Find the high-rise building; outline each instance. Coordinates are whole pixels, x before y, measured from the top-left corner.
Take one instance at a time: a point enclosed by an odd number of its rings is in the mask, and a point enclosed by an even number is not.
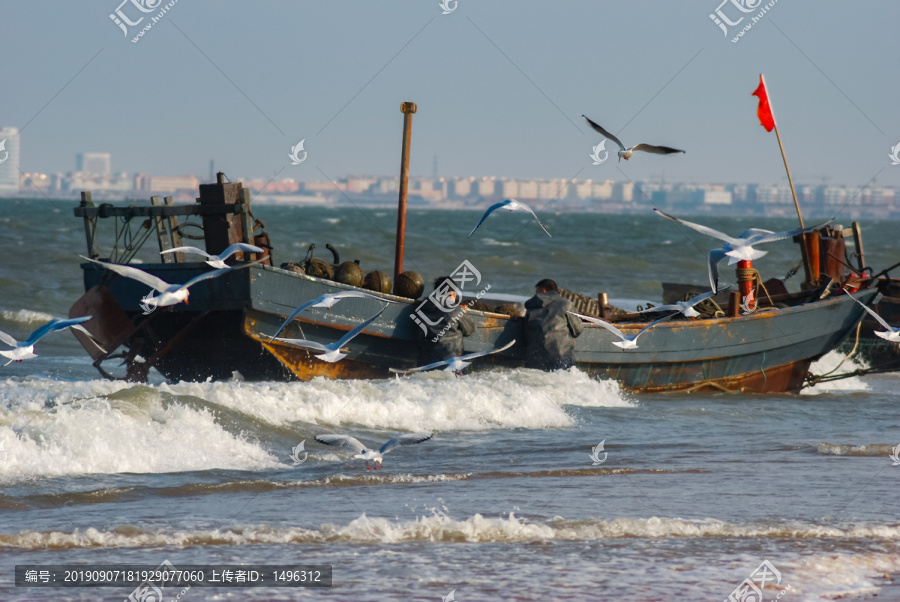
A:
[[[76,156],[76,171],[106,176],[111,175],[111,155],[108,153],[78,153]]]
[[[19,190],[19,132],[17,128],[8,127],[6,128],[0,128],[0,191],[5,192],[15,192]]]

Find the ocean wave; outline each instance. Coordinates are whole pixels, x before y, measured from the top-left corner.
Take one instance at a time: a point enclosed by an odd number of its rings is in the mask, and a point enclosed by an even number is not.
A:
[[[855,357],[848,358],[845,354],[835,351],[831,351],[820,359],[812,363],[809,370],[810,374],[823,375],[831,372],[840,373],[845,373],[860,369],[868,368],[868,364],[862,359]],[[821,383],[811,387],[804,388],[800,393],[808,395],[813,394],[829,393],[837,391],[846,392],[861,392],[870,391],[870,385],[860,375],[846,379]]]
[[[42,324],[50,321],[54,316],[46,313],[23,309],[18,310],[4,310],[0,311],[0,316],[4,321],[15,322],[26,324]]]
[[[895,452],[894,446],[887,444],[864,444],[855,446],[851,445],[842,445],[823,442],[817,448],[818,453],[826,455],[845,456],[855,456],[876,457],[881,456],[889,459]]]
[[[291,447],[323,430],[345,424],[361,429],[396,431],[480,431],[522,428],[569,428],[575,421],[565,406],[632,407],[613,382],[593,380],[577,370],[554,373],[524,370],[472,374],[461,379],[444,372],[378,381],[317,379],[308,383],[246,383],[241,381],[140,385],[116,381],[63,381],[40,377],[14,378],[0,382],[0,451],[7,459],[0,463],[0,478],[7,479],[99,473],[159,473],[214,469],[259,470],[284,468]],[[321,461],[343,462],[347,456],[324,452],[311,454]],[[266,446],[285,446],[284,454],[274,454]]]
[[[385,518],[363,515],[345,525],[323,524],[317,527],[279,527],[266,524],[214,529],[151,530],[132,525],[122,525],[108,529],[87,528],[70,531],[26,531],[0,535],[0,547],[32,549],[121,548],[176,546],[283,544],[338,542],[362,544],[391,544],[420,541],[442,543],[524,543],[549,540],[578,541],[629,539],[700,538],[809,539],[866,538],[890,541],[900,541],[900,525],[849,525],[842,527],[822,527],[810,524],[782,525],[739,525],[714,519],[624,518],[609,520],[594,519],[573,521],[557,517],[545,522],[526,520],[511,513],[505,517],[486,517],[478,513],[463,520],[457,520],[435,510],[431,515],[405,521],[393,521]]]

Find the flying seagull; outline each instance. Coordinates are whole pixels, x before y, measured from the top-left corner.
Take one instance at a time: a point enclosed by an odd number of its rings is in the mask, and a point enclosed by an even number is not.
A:
[[[622,143],[617,137],[589,118],[583,115],[590,126],[595,130],[618,145],[620,149],[617,153],[620,161],[623,159],[627,160],[631,158],[636,150],[655,154],[662,154],[685,153],[686,151],[666,146],[660,146],[643,143],[627,148]]]
[[[27,340],[20,342],[5,332],[0,331],[0,340],[14,348],[7,350],[0,350],[0,355],[9,358],[8,364],[14,361],[20,361],[37,357],[34,351],[34,346],[41,338],[50,333],[72,327],[87,332],[80,324],[91,319],[91,315],[69,319],[54,318],[31,333]]]
[[[98,261],[82,256],[83,259],[102,266],[120,275],[140,282],[156,290],[159,294],[153,297],[146,297],[142,300],[150,307],[156,307],[171,306],[183,302],[187,304],[189,296],[189,287],[202,281],[223,275],[235,269],[249,267],[259,262],[246,263],[236,268],[227,267],[206,272],[193,278],[182,284],[170,284],[158,277],[139,269],[125,265]]]
[[[305,309],[312,307],[321,307],[329,309],[343,299],[348,298],[371,298],[388,303],[397,303],[395,301],[360,291],[345,291],[347,292],[332,293],[324,294],[297,307],[287,318],[271,338],[270,342],[275,339],[291,321]]]
[[[489,207],[485,212],[476,226],[470,233],[467,238],[472,236],[478,228],[487,218],[491,214],[498,209],[502,209],[508,211],[527,211],[532,215],[539,225],[548,236],[552,237],[540,221],[532,209],[528,206],[514,199],[507,199]]]
[[[445,371],[454,372],[458,377],[463,370],[471,364],[469,360],[501,352],[507,350],[515,344],[516,340],[514,339],[504,346],[496,349],[486,351],[476,352],[436,362],[423,366],[410,369],[400,369],[390,368],[391,372],[404,374],[431,370],[446,365]]]
[[[230,268],[224,260],[237,252],[257,253],[261,254],[265,252],[263,248],[245,243],[235,243],[230,245],[221,253],[217,255],[210,254],[205,251],[193,246],[185,246],[161,251],[160,254],[165,254],[179,252],[203,255],[209,259],[205,262],[212,267],[221,269]]]
[[[638,347],[637,342],[638,337],[658,324],[673,317],[677,312],[668,315],[649,324],[633,336],[628,336],[608,322],[600,319],[570,311],[569,313],[585,320],[603,327],[622,339],[622,341],[616,341],[612,343],[624,350],[629,349],[634,349]]]
[[[680,223],[699,232],[725,242],[722,248],[709,250],[709,278],[711,287],[714,292],[718,293],[718,264],[726,255],[730,257],[728,265],[734,264],[741,260],[747,260],[751,261],[765,256],[768,252],[755,249],[754,245],[782,240],[819,228],[822,224],[805,228],[799,228],[791,231],[773,232],[768,230],[753,228],[746,230],[739,237],[734,238],[711,228],[674,217],[654,208],[653,210],[664,218]]]
[[[662,305],[658,306],[650,307],[637,313],[642,313],[668,311],[677,311],[682,313],[687,317],[697,317],[701,314],[694,309],[694,306],[718,293],[712,290],[696,296],[687,301],[677,301],[673,304]],[[726,290],[732,286],[729,285],[719,290]]]
[[[875,311],[861,302],[850,294],[848,291],[848,296],[858,303],[882,325],[887,330],[873,332],[878,336],[890,342],[896,343],[900,343],[900,328],[893,327],[889,324]]]
[[[313,341],[304,339],[276,338],[277,341],[322,352],[316,355],[320,360],[331,363],[337,362],[344,358],[347,354],[341,352],[341,348],[360,333],[371,323],[380,316],[387,307],[386,304],[380,311],[370,318],[355,327],[337,342],[326,345]]]
[[[318,435],[314,438],[319,442],[328,445],[348,447],[357,452],[354,458],[365,459],[367,469],[371,469],[368,461],[373,461],[376,471],[380,463],[383,469],[383,455],[401,446],[406,446],[420,443],[429,440],[433,437],[433,433],[415,433],[401,435],[388,441],[377,451],[368,449],[354,437],[346,435],[328,434]]]

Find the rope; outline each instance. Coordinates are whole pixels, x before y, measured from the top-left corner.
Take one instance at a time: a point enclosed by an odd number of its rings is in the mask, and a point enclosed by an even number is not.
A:
[[[862,321],[857,324],[854,346],[848,355],[842,359],[840,363],[836,367],[830,371],[818,376],[817,378],[827,377],[839,369],[842,364],[853,356],[856,352],[859,344]]]

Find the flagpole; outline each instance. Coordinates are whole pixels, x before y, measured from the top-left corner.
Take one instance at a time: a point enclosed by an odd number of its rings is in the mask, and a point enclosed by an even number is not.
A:
[[[785,168],[791,191],[793,200],[801,228],[805,227],[795,188],[790,171],[777,123],[772,109],[767,86],[766,87],[764,76],[760,73],[760,78],[762,86],[766,99],[766,104],[772,119],[772,124],[775,131],[779,147]],[[806,281],[814,285],[818,279],[818,275],[813,272],[807,246],[807,233],[801,233],[801,253],[804,265]]]

